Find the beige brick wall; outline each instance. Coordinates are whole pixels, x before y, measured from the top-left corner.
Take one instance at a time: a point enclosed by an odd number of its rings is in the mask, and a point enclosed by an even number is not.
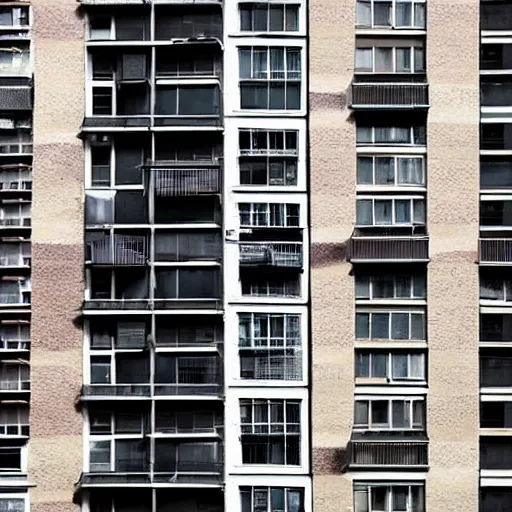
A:
[[[33,266],[31,375],[32,385],[31,412],[31,438],[29,448],[29,479],[37,485],[31,492],[31,507],[33,512],[66,512],[78,508],[72,503],[74,486],[80,475],[82,460],[82,419],[75,407],[82,380],[82,336],[80,328],[80,310],[83,297],[83,200],[83,156],[82,143],[77,137],[83,115],[84,91],[83,24],[76,11],[77,3],[72,0],[37,0],[33,6],[35,62],[34,160],[32,259]]]
[[[355,131],[346,106],[346,92],[352,77],[355,3],[349,0],[312,0],[310,5],[310,114],[312,261],[311,277],[313,374],[312,379],[313,478],[314,510],[322,512],[350,512],[352,504],[351,484],[347,476],[340,474],[344,452],[351,430],[353,394],[353,349],[354,313],[353,283],[349,273],[352,267],[343,261],[355,214]]]
[[[428,431],[430,440],[430,470],[427,481],[427,509],[450,511],[460,510],[477,511],[478,507],[478,271],[477,264],[479,165],[479,43],[478,38],[479,0],[430,0],[428,4],[428,71],[432,106],[429,113],[428,142],[428,222],[431,239],[432,260],[429,266],[428,293],[429,318],[428,327],[429,361]]]

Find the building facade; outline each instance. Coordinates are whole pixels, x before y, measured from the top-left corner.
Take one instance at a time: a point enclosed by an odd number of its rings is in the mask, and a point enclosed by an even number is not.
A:
[[[510,303],[512,167],[510,52],[512,41],[512,7],[504,0],[269,0],[37,0],[0,3],[0,473],[0,512],[37,512],[222,512],[428,512],[434,510],[496,512],[512,509]]]

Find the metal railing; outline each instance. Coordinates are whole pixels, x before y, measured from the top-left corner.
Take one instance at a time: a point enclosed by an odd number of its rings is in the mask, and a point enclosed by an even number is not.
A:
[[[153,167],[152,170],[154,177],[154,186],[156,195],[161,197],[184,196],[189,196],[207,194],[216,194],[220,193],[220,171],[218,167],[206,168],[157,168]]]
[[[103,396],[114,397],[123,397],[127,396],[142,397],[150,397],[150,385],[149,384],[114,384],[110,385],[106,384],[99,384],[83,385],[81,394],[83,398],[92,397],[99,397]]]
[[[374,82],[370,83],[352,83],[350,90],[349,100],[352,108],[357,108],[361,107],[366,108],[370,107],[381,108],[391,107],[406,108],[425,108],[429,106],[428,89],[428,85],[424,83],[389,83]]]
[[[349,257],[349,261],[360,260],[407,260],[428,261],[429,257],[429,240],[427,236],[419,237],[397,237],[393,238],[377,237],[354,237],[350,238]]]
[[[87,241],[87,248],[89,251],[89,256],[93,264],[139,266],[146,264],[148,256],[148,244],[146,236],[141,236],[118,234],[111,236],[110,234],[96,240]]]
[[[0,155],[17,154],[32,154],[33,150],[33,144],[25,142],[13,143],[0,143]]]
[[[15,351],[24,350],[29,350],[30,346],[30,340],[2,339],[0,337],[0,350],[11,350]]]
[[[277,267],[285,267],[302,268],[303,264],[303,252],[301,243],[263,243],[248,243],[239,244],[240,256],[240,265],[265,265]]]
[[[31,225],[31,218],[29,217],[13,217],[9,218],[4,218],[0,219],[0,227],[30,227]]]
[[[30,381],[26,380],[4,380],[0,379],[0,391],[30,391]]]
[[[428,466],[428,446],[427,442],[394,442],[390,441],[378,442],[363,442],[351,441],[349,444],[349,466]]]
[[[512,263],[512,238],[508,239],[489,239],[485,238],[479,240],[479,261],[483,263]]]
[[[242,379],[267,380],[302,380],[302,353],[299,351],[294,351],[291,355],[278,350],[268,350],[240,349],[240,374]]]

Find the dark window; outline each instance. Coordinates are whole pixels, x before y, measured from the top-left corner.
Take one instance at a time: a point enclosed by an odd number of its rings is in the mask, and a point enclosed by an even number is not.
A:
[[[155,113],[158,115],[219,115],[219,91],[218,86],[183,86],[181,87],[159,87],[156,92],[156,98]]]
[[[303,489],[297,488],[267,487],[245,487],[240,487],[241,508],[241,512],[302,512],[303,508]]]
[[[241,31],[259,32],[286,31],[297,31],[299,21],[299,5],[287,4],[240,4],[240,9]]]
[[[149,24],[149,16],[140,12],[136,13],[138,14],[118,16],[115,20],[116,24],[116,40],[148,40],[150,35]]]
[[[174,270],[156,270],[156,284],[155,297],[162,299],[191,299],[218,298],[220,293],[220,274],[218,269],[189,269],[182,268]]]
[[[481,402],[480,409],[480,424],[481,428],[490,428],[494,429],[505,428],[512,428],[512,402]]]
[[[481,201],[480,206],[480,222],[482,226],[512,226],[512,201]]]
[[[217,221],[218,203],[218,199],[212,196],[207,197],[203,197],[199,200],[195,201],[188,197],[173,197],[171,202],[168,197],[155,197],[155,222],[160,224],[171,223],[213,223]]]
[[[93,106],[92,110],[94,115],[112,115],[112,88],[108,87],[93,87]]]
[[[91,163],[92,167],[91,174],[91,182],[92,186],[103,187],[110,187],[111,155],[111,146],[93,146],[91,149]]]
[[[116,143],[116,184],[122,185],[129,184],[138,184],[142,183],[142,167],[144,156],[144,149],[140,147],[127,146],[121,145]]]
[[[21,471],[21,448],[0,448],[0,471]]]
[[[135,83],[121,83],[118,85],[117,96],[117,115],[142,115],[149,114],[149,88],[148,84],[139,82]]]
[[[141,472],[148,471],[148,464],[149,458],[147,453],[147,449],[145,441],[133,440],[117,440],[115,447],[115,470],[121,472]]]
[[[149,383],[149,358],[147,354],[132,354],[122,353],[116,355],[116,382],[120,384],[134,384]]]
[[[147,211],[147,198],[142,191],[137,191],[123,190],[116,193],[115,202],[115,217],[116,223],[123,224],[145,224],[148,222]]]
[[[493,189],[494,188],[512,188],[512,160],[501,157],[486,157],[482,156],[480,160],[480,180],[481,188]]]

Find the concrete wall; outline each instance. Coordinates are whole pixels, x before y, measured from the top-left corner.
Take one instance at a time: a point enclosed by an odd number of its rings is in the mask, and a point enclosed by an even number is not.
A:
[[[37,0],[33,8],[35,51],[35,84],[33,193],[32,272],[33,277],[31,369],[32,373],[31,432],[29,455],[29,479],[37,485],[31,492],[31,512],[62,512],[76,509],[72,502],[74,484],[80,475],[82,454],[82,417],[75,409],[75,403],[80,391],[82,359],[82,334],[75,322],[79,318],[83,292],[83,220],[82,209],[83,156],[82,143],[77,137],[83,114],[84,65],[83,58],[83,23],[76,11],[77,3],[72,0]]]
[[[431,105],[428,127],[428,226],[431,238],[431,262],[428,268],[428,306],[429,384],[427,422],[430,441],[430,470],[427,480],[427,510],[478,510],[478,426],[479,404],[478,345],[478,268],[477,264],[479,187],[479,0],[430,0],[427,5],[427,58]]]
[[[312,408],[313,490],[314,510],[321,512],[348,512],[352,506],[351,482],[341,471],[343,453],[350,436],[352,420],[353,394],[354,294],[352,277],[348,276],[352,266],[344,262],[346,246],[355,217],[355,129],[346,106],[346,91],[352,78],[354,46],[355,1],[347,0],[310,0],[310,119],[311,233],[312,367]]]

